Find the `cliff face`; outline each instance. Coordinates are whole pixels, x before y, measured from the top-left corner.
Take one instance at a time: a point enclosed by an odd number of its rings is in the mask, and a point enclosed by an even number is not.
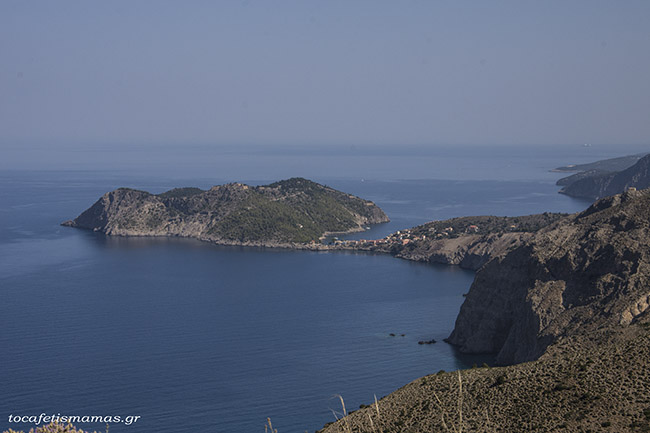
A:
[[[565,185],[559,192],[570,196],[595,199],[620,193],[631,187],[641,189],[650,187],[650,155],[647,155],[642,158],[634,165],[624,170],[612,173],[607,173],[596,170],[581,173],[558,180],[558,185]]]
[[[455,327],[448,341],[467,353],[498,352],[498,363],[514,363],[537,359],[548,346],[562,337],[588,332],[601,326],[627,325],[647,309],[650,301],[650,190],[629,192],[598,201],[585,211],[555,223],[533,235],[530,239],[508,253],[489,262],[478,272],[459,314]]]
[[[259,245],[279,243],[302,243],[316,240],[326,232],[360,230],[364,225],[389,221],[381,209],[371,202],[301,178],[295,178],[269,185],[256,187],[239,184],[216,186],[207,191],[191,188],[175,189],[156,196],[147,192],[121,188],[105,194],[91,207],[73,220],[67,221],[63,225],[100,231],[109,235],[132,236],[185,236],[225,243]]]

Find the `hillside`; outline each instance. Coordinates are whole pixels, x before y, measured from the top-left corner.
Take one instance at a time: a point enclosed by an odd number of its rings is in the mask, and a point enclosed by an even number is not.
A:
[[[596,199],[620,193],[631,187],[640,189],[650,187],[650,155],[639,158],[635,164],[621,171],[612,171],[595,168],[580,172],[574,175],[563,178],[556,183],[564,187],[559,192],[574,197]]]
[[[338,247],[352,249],[388,253],[397,257],[415,261],[456,265],[471,270],[477,270],[494,257],[501,255],[520,245],[540,229],[567,216],[566,214],[552,213],[543,213],[534,215],[511,217],[483,216],[460,217],[439,221],[434,221],[409,229],[399,231],[379,240],[353,241],[340,241]]]
[[[633,191],[600,200],[583,212],[559,219],[535,233],[517,247],[495,257],[479,270],[459,314],[455,328],[448,341],[465,353],[494,352],[500,363],[516,365],[476,368],[455,373],[442,373],[418,379],[380,400],[378,406],[366,407],[323,430],[328,433],[340,431],[348,426],[355,432],[446,432],[462,426],[464,431],[481,432],[594,432],[599,431],[650,432],[650,221],[650,190]]]
[[[440,433],[456,432],[489,433],[626,432],[650,432],[650,323],[646,317],[628,328],[598,330],[589,338],[571,338],[551,348],[548,353],[537,361],[504,367],[481,367],[453,372],[441,372],[417,379],[374,403],[370,389],[367,404],[347,417],[322,429],[321,433],[357,432],[372,433]],[[463,386],[459,386],[459,374]]]
[[[235,183],[213,187],[206,191],[195,188],[178,188],[156,195],[144,191],[122,188],[105,194],[96,203],[73,220],[64,222],[65,226],[82,228],[120,236],[176,236],[189,237],[226,244],[275,246],[316,241],[327,232],[342,232],[362,230],[368,224],[387,222],[388,218],[380,208],[371,202],[301,178],[293,178],[263,186],[251,186]]]
[[[606,326],[628,325],[648,307],[650,272],[650,190],[634,191],[600,200],[586,210],[542,229],[522,245],[486,264],[477,274],[457,319],[455,328],[448,341],[467,353],[497,352],[500,363],[515,363],[536,359],[552,344],[560,338]]]

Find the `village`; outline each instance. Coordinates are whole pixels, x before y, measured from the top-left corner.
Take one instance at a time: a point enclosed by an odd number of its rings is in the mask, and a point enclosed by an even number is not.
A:
[[[478,225],[472,224],[462,228],[456,228],[449,226],[441,229],[437,228],[435,222],[411,229],[400,230],[380,239],[369,240],[365,239],[353,240],[345,240],[335,237],[331,239],[330,245],[337,246],[342,248],[367,249],[374,249],[379,246],[379,249],[389,249],[395,246],[405,246],[423,241],[441,239],[454,238],[465,234],[470,235],[479,233],[480,229]]]

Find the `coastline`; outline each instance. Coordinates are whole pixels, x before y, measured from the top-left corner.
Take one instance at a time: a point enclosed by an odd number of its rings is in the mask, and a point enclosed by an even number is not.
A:
[[[342,243],[329,245],[320,243],[300,243],[257,241],[238,241],[176,234],[110,234],[100,231],[94,231],[107,237],[124,238],[155,238],[162,239],[167,238],[172,239],[177,238],[194,240],[220,246],[249,247],[255,248],[321,252],[351,251],[387,255],[400,259],[417,262],[455,266],[468,270],[475,271],[492,256],[492,251],[486,249],[485,245],[494,243],[494,237],[484,236],[471,235],[461,239],[460,246],[463,251],[449,250],[445,251],[444,247],[426,255],[419,255],[405,254],[400,251],[391,251],[388,244],[381,245],[373,244],[374,240],[363,243],[348,244]],[[474,254],[470,251],[478,246],[483,250],[483,254]],[[341,232],[337,234],[360,232],[364,229]],[[84,230],[93,230],[62,224],[65,227],[80,228]],[[464,260],[472,253],[472,260]],[[456,238],[449,241],[457,241]]]
[[[476,271],[495,256],[508,253],[536,236],[537,242],[553,242],[567,238],[562,235],[547,236],[550,232],[563,234],[566,230],[572,233],[577,229],[572,228],[574,224],[590,225],[579,221],[593,214],[596,222],[612,225],[606,215],[618,211],[617,205],[622,204],[633,210],[636,202],[642,205],[643,197],[633,191],[622,196],[599,202],[580,214],[551,215],[547,213],[515,218],[517,222],[507,217],[464,217],[451,220],[435,221],[414,228],[397,231],[383,239],[369,240],[338,240],[330,246],[313,240],[308,242],[242,241],[230,240],[208,236],[193,236],[189,234],[149,233],[145,230],[114,229],[107,233],[102,230],[95,230],[112,237],[188,238],[217,245],[313,251],[357,251],[387,254],[408,260],[459,266]],[[508,258],[513,262],[511,272],[501,272],[493,260],[478,273],[485,278],[492,277],[496,283],[483,284],[484,288],[501,288],[506,279],[524,281],[518,276],[523,270],[528,251],[524,248]],[[485,299],[478,299],[477,290],[471,290],[466,302],[472,300],[477,308],[464,315],[499,321],[497,315],[502,314],[513,318],[512,312],[495,310],[490,302],[495,299],[497,303],[508,304],[499,301],[494,291],[487,293]],[[498,382],[500,376],[494,377],[494,372],[499,371],[506,375],[515,374],[529,360],[540,366],[549,355],[537,350],[523,358],[519,355],[511,361],[503,361],[501,365],[516,365],[510,369],[490,369],[488,376],[476,375],[477,383],[484,384],[485,380]],[[466,349],[462,338],[446,342],[466,353],[480,353],[481,347],[493,347],[484,342],[492,341],[489,336],[480,339],[478,347],[474,342]],[[556,355],[561,365],[566,363],[566,347],[558,344],[548,352]],[[352,233],[364,230],[361,225],[345,232]],[[434,382],[438,382],[453,375],[441,374]],[[405,417],[400,413],[393,415],[398,422]],[[521,304],[522,314],[527,313],[527,305]],[[552,252],[558,249],[548,247],[540,250]],[[482,326],[487,332],[495,327],[488,325]],[[571,344],[577,344],[581,339],[571,338]],[[539,374],[539,368],[529,374]],[[518,318],[516,323],[527,323]],[[505,290],[506,295],[515,290]],[[539,260],[542,268],[545,261]],[[560,364],[558,374],[563,370]],[[456,328],[460,324],[457,317]],[[457,373],[467,375],[466,371]],[[618,230],[618,224],[612,228]],[[486,349],[486,353],[495,353]],[[75,224],[63,223],[68,226]]]

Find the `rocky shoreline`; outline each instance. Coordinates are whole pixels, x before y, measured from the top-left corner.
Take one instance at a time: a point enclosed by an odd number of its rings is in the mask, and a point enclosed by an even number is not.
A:
[[[108,236],[129,238],[134,237],[149,238],[180,238],[191,239],[222,246],[232,246],[313,251],[349,251],[366,252],[391,255],[397,258],[414,261],[458,266],[464,269],[476,271],[495,256],[501,255],[530,238],[531,233],[509,233],[478,235],[470,234],[451,239],[435,240],[427,244],[422,244],[413,249],[405,250],[396,247],[402,247],[401,243],[378,240],[348,241],[343,243],[333,244],[327,244],[315,242],[306,243],[261,241],[240,241],[188,235],[147,234],[130,233],[126,234],[107,234]],[[66,221],[62,226],[70,226]],[[335,234],[344,234],[339,231]],[[359,232],[355,230],[348,233]]]
[[[588,432],[603,431],[632,432],[650,431],[650,302],[650,190],[632,191],[599,200],[583,212],[565,217],[541,229],[504,254],[496,256],[479,269],[457,319],[455,329],[447,341],[466,353],[498,352],[497,361],[508,366],[474,368],[451,373],[442,372],[418,379],[370,405],[323,429],[324,433],[343,431],[364,432],[499,431],[508,432]]]

